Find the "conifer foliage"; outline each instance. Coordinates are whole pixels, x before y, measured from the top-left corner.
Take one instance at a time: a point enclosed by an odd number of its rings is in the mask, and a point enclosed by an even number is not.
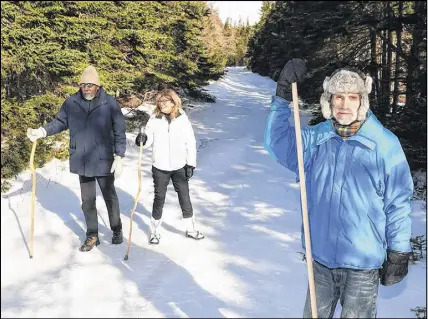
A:
[[[261,21],[256,25],[254,35],[249,39],[248,56],[248,65],[251,70],[262,75],[270,77],[276,81],[281,70],[287,61],[293,58],[303,58],[308,66],[307,78],[299,86],[299,93],[303,100],[311,104],[319,103],[324,78],[340,67],[355,67],[372,76],[374,80],[373,88],[370,98],[371,109],[382,123],[399,137],[412,169],[426,169],[426,143],[427,93],[426,26],[427,12],[426,1],[263,1]],[[313,125],[323,119],[319,108]]]
[[[155,90],[168,86],[175,89],[194,90],[221,76],[228,59],[227,54],[220,50],[221,46],[210,46],[206,38],[212,34],[207,30],[212,11],[205,1],[1,1],[1,8],[1,147],[1,168],[2,190],[7,188],[6,180],[27,167],[31,145],[25,135],[28,127],[36,128],[52,120],[65,98],[78,90],[77,81],[83,69],[89,64],[94,65],[99,72],[103,86],[107,92],[118,97]],[[39,141],[37,149],[36,160],[39,167],[54,156],[63,159],[68,156],[65,133]]]

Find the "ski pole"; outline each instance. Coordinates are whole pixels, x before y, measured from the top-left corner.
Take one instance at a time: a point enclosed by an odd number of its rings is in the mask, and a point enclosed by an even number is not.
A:
[[[141,189],[141,165],[143,149],[143,144],[141,141],[140,144],[139,154],[138,161],[138,188],[133,208],[131,212],[130,219],[130,224],[129,237],[128,244],[125,257],[124,258],[125,261],[128,260],[130,247],[131,241],[132,230],[133,216],[134,213],[137,205]]]
[[[34,159],[37,142],[37,140],[36,139],[33,143],[30,158],[30,168],[32,171],[32,187],[31,208],[31,216],[30,237],[30,258],[33,258],[33,247],[34,227],[34,206],[35,202],[36,182],[36,176],[34,163]]]
[[[308,272],[309,287],[311,302],[312,318],[318,318],[317,311],[314,280],[313,270],[311,246],[310,235],[310,230],[309,226],[307,206],[306,187],[304,169],[303,155],[301,133],[299,112],[297,84],[294,81],[292,84],[292,96],[294,112],[294,117],[297,149],[299,173],[301,193],[301,200],[303,221],[306,251],[307,268]]]

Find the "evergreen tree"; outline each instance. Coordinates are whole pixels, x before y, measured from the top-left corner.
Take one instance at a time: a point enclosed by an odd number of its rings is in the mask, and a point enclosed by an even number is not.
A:
[[[203,36],[206,18],[211,14],[205,1],[3,1],[1,4],[1,60],[1,90],[2,118],[1,143],[2,191],[6,188],[6,179],[14,176],[28,165],[30,144],[25,135],[28,127],[38,127],[53,119],[64,99],[78,90],[77,81],[84,68],[90,63],[96,67],[106,91],[119,97],[165,87],[195,89],[222,75],[226,59],[214,49],[208,49]],[[38,143],[36,158],[38,167],[53,157],[66,158],[68,151],[67,134],[63,133],[43,140]]]
[[[308,104],[317,104],[322,92],[323,79],[339,67],[355,67],[372,76],[374,80],[373,91],[371,95],[371,108],[384,125],[395,133],[401,140],[412,169],[426,168],[426,1],[391,1],[383,2],[369,1],[365,2],[349,1],[340,2],[328,1],[277,1],[273,4],[267,1],[263,3],[261,18],[249,43],[248,54],[249,60],[248,64],[252,71],[276,80],[285,63],[292,58],[303,58],[308,66],[307,78],[299,86],[299,94]],[[319,108],[312,125],[322,120]]]

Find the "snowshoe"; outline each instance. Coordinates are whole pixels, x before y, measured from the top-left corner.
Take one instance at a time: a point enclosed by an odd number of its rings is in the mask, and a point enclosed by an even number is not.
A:
[[[152,244],[157,244],[155,245],[159,244],[160,240],[160,234],[152,233],[150,236],[150,238],[149,243]]]
[[[204,238],[204,235],[196,229],[195,217],[193,216],[189,218],[183,218],[185,224],[186,230],[185,236],[192,239],[199,240]]]
[[[204,236],[201,232],[197,231],[191,231],[193,232],[186,231],[186,237],[191,238],[197,240],[203,239],[204,237]]]
[[[150,227],[151,233],[149,241],[150,244],[159,244],[160,239],[160,235],[161,229],[162,219],[157,220],[152,217],[151,216],[151,220]]]

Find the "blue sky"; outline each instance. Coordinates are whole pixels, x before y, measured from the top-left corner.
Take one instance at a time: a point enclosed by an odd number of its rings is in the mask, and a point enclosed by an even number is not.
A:
[[[218,9],[221,20],[225,22],[226,18],[229,17],[234,21],[238,22],[240,17],[242,18],[242,21],[246,22],[248,16],[250,24],[256,24],[260,17],[260,10],[262,5],[262,1],[207,1],[215,6],[214,7]]]

